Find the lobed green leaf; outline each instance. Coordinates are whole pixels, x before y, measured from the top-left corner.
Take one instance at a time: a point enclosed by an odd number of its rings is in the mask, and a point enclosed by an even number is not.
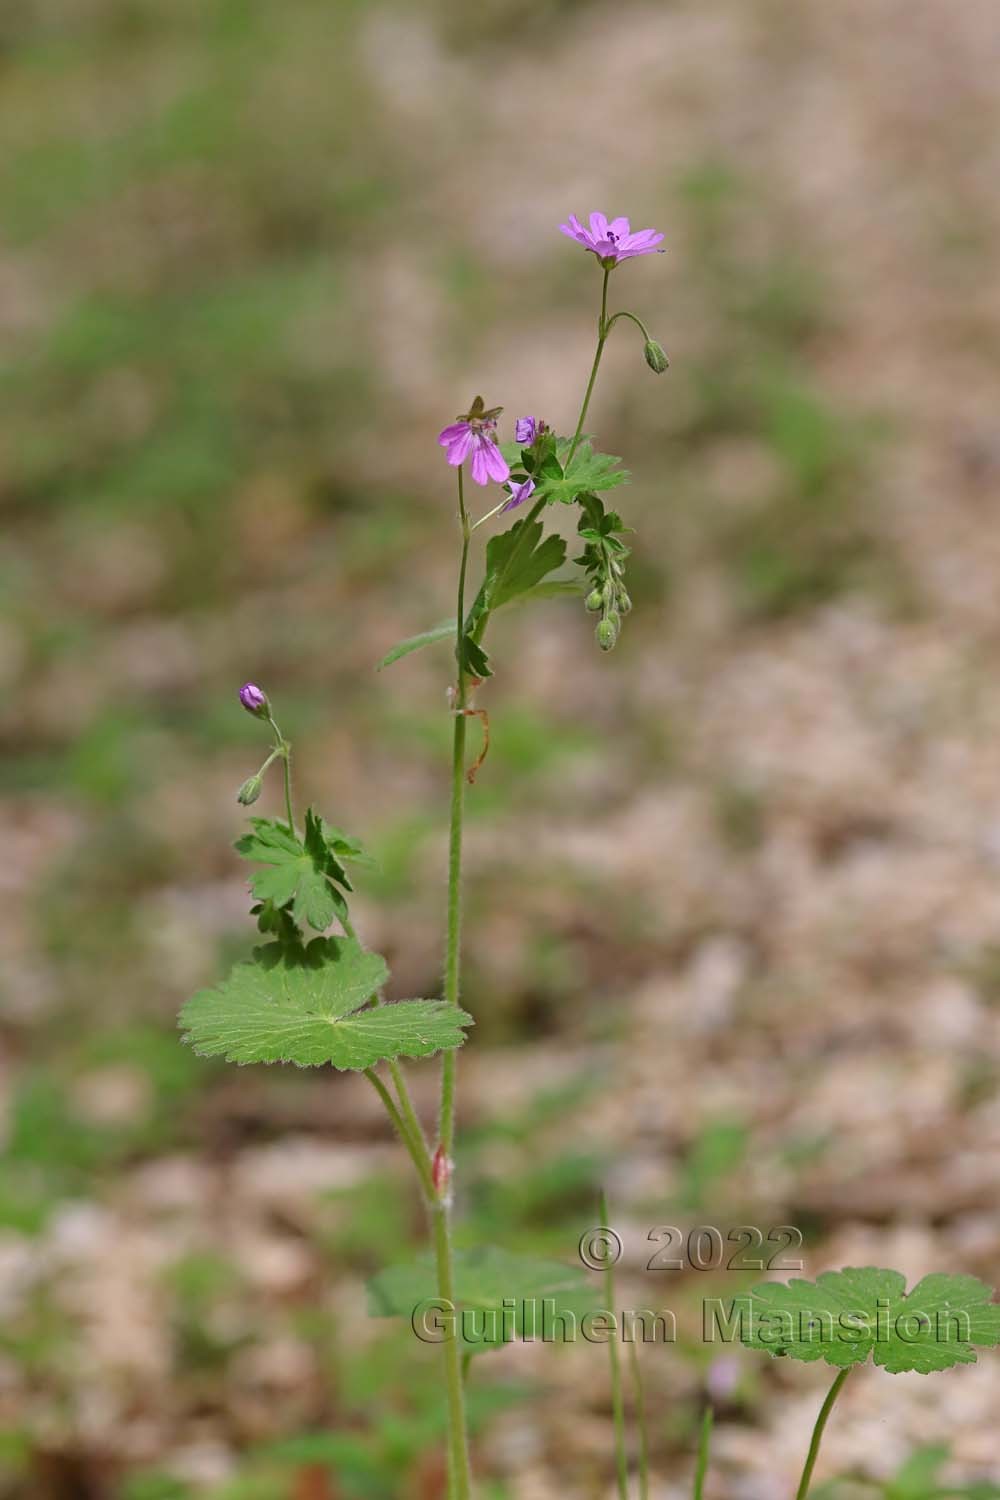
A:
[[[974,1277],[936,1273],[925,1277],[907,1294],[904,1277],[899,1272],[869,1267],[822,1273],[815,1282],[800,1280],[759,1284],[750,1291],[740,1335],[746,1346],[808,1362],[820,1359],[841,1368],[866,1362],[869,1357],[890,1373],[911,1371],[926,1373],[976,1361],[974,1345],[993,1346],[1000,1343],[1000,1307],[991,1302],[992,1289]]]
[[[303,1067],[329,1064],[340,1070],[362,1070],[386,1058],[426,1056],[461,1045],[471,1016],[444,1001],[411,1000],[389,1005],[368,1004],[389,977],[384,958],[363,949],[355,938],[315,939],[306,949],[292,949],[275,943],[257,953],[253,961],[237,964],[224,982],[191,997],[179,1017],[185,1038],[200,1056],[221,1056],[236,1063],[291,1062]]]

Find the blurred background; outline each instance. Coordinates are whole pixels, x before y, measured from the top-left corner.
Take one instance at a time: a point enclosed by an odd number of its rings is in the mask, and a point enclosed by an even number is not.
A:
[[[390,645],[449,614],[456,561],[453,489],[434,437],[475,395],[572,429],[593,347],[600,273],[556,226],[595,207],[665,230],[667,251],[616,272],[614,305],[634,308],[668,348],[672,370],[653,377],[630,324],[616,328],[588,426],[635,474],[619,505],[635,530],[631,614],[616,653],[602,656],[580,603],[557,600],[496,622],[491,754],[470,799],[467,998],[478,1024],[461,1066],[463,1238],[573,1260],[604,1182],[626,1250],[622,1298],[677,1312],[679,1345],[643,1351],[658,1495],[687,1493],[695,1423],[709,1392],[719,1411],[710,1497],[790,1496],[826,1375],[700,1342],[699,1299],[743,1287],[737,1273],[644,1273],[654,1226],[799,1226],[806,1274],[847,1263],[997,1275],[1000,1246],[1000,531],[996,523],[1000,373],[1000,16],[991,0],[840,0],[820,8],[762,0],[480,0],[20,0],[0,13],[0,592],[0,734],[4,852],[0,874],[0,1495],[5,1500],[433,1500],[442,1493],[436,1351],[365,1313],[363,1281],[421,1243],[421,1209],[371,1090],[357,1077],[211,1066],[177,1043],[177,1007],[250,947],[235,790],[260,762],[266,736],[235,700],[244,679],[264,685],[294,746],[298,791],[375,851],[355,909],[365,940],[390,958],[396,996],[439,993],[451,658],[439,647],[375,674]],[[513,1348],[476,1362],[477,1464],[490,1500],[611,1494],[611,1421],[603,1351]],[[991,1356],[936,1380],[861,1372],[840,1402],[820,1472],[838,1494],[928,1495],[936,1465],[954,1484],[1000,1480],[998,1364]],[[431,1117],[437,1070],[413,1069],[417,1100]]]

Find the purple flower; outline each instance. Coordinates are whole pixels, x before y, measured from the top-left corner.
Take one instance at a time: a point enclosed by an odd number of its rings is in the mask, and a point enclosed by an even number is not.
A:
[[[628,218],[620,217],[609,222],[604,214],[596,211],[590,214],[590,230],[583,227],[575,215],[570,215],[567,223],[560,226],[561,231],[595,254],[604,266],[612,267],[627,259],[656,252],[665,235],[648,228],[632,234]]]
[[[239,699],[243,707],[250,713],[258,717],[265,717],[269,708],[269,702],[266,695],[257,685],[247,682],[239,691]]]
[[[522,446],[530,446],[534,441],[539,431],[543,425],[534,416],[524,416],[516,419],[515,428],[515,441]]]
[[[471,471],[473,481],[484,486],[491,479],[501,484],[508,478],[510,470],[497,445],[494,436],[501,408],[486,410],[481,397],[477,396],[469,412],[457,418],[455,423],[444,428],[438,436],[438,443],[446,449],[449,464],[456,467],[462,464],[471,451],[472,456]]]
[[[535,483],[530,477],[520,483],[512,483],[508,486],[510,495],[509,499],[501,508],[501,514],[518,507],[535,491]]]

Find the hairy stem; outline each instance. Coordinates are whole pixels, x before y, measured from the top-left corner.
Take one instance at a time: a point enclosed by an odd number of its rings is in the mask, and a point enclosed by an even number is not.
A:
[[[796,1495],[796,1500],[804,1500],[807,1495],[825,1427],[835,1402],[850,1372],[850,1366],[837,1373],[820,1410],[815,1423],[806,1460]]]
[[[389,1091],[372,1068],[364,1070],[366,1078],[372,1083],[413,1162],[426,1197],[430,1200],[433,1194],[430,1159],[421,1132],[415,1135],[410,1125],[394,1102]]]
[[[471,1500],[471,1474],[467,1435],[463,1365],[459,1339],[453,1335],[442,1344],[445,1366],[445,1375],[449,1422],[449,1500]],[[434,1245],[439,1297],[446,1308],[455,1307],[454,1277],[449,1204],[443,1197],[432,1206]]]
[[[414,1140],[419,1143],[423,1156],[429,1167],[431,1159],[423,1129],[415,1111],[409,1091],[401,1067],[397,1060],[391,1059],[388,1065],[396,1091],[403,1117]]]

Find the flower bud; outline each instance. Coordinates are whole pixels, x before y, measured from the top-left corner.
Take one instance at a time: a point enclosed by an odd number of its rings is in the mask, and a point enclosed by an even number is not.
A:
[[[263,779],[260,774],[256,774],[245,781],[240,788],[236,800],[242,805],[249,806],[256,802],[261,794]]]
[[[595,633],[598,645],[602,651],[610,651],[616,645],[619,633],[619,626],[616,616],[607,616],[598,623]]]
[[[624,587],[620,587],[618,591],[617,600],[617,607],[622,615],[628,614],[632,608],[632,602],[630,597]]]
[[[517,418],[515,424],[515,441],[522,446],[530,446],[534,441],[540,425],[534,416],[526,416]]]
[[[239,698],[242,705],[248,712],[257,717],[266,717],[269,710],[269,701],[265,693],[257,685],[247,682],[239,691]]]
[[[644,345],[644,356],[647,364],[654,373],[662,373],[669,367],[669,362],[664,350],[657,340],[649,338]]]
[[[600,588],[594,588],[587,596],[585,603],[586,609],[590,612],[596,612],[602,609],[604,600],[603,595],[603,590]]]

